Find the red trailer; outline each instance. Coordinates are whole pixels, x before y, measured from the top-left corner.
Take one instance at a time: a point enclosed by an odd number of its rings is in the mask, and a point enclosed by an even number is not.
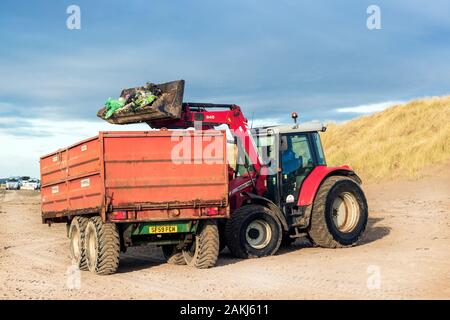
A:
[[[228,169],[226,155],[226,132],[213,130],[197,131],[177,131],[160,130],[137,132],[101,132],[97,136],[42,157],[40,163],[42,187],[42,218],[44,223],[68,222],[72,257],[81,268],[104,274],[113,273],[118,265],[119,249],[125,250],[129,246],[150,242],[162,246],[168,260],[175,263],[187,263],[201,268],[210,267],[215,263],[218,254],[219,242],[216,220],[229,217],[228,194]],[[200,253],[208,257],[199,256],[199,246],[207,246]],[[102,254],[105,249],[108,255]]]

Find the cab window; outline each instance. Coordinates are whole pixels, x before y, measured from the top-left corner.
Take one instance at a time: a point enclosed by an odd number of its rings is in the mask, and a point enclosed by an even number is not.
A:
[[[311,151],[309,139],[309,135],[306,133],[296,134],[288,134],[280,136],[280,150],[282,174],[281,189],[281,200],[285,202],[288,196],[294,196],[294,200],[298,198],[299,190],[303,181],[315,166],[314,157]]]
[[[325,157],[324,154],[323,150],[319,133],[315,132],[312,134],[312,138],[315,148],[316,151],[317,149],[317,164],[320,165],[326,165]]]
[[[282,163],[282,174],[289,174],[294,173],[300,169],[310,168],[314,167],[314,163],[312,155],[310,149],[309,145],[308,138],[305,134],[293,134],[289,135],[285,135],[281,137],[281,142],[280,147]]]

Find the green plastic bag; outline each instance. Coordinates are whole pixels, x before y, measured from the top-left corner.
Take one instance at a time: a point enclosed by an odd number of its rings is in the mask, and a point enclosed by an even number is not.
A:
[[[123,107],[125,103],[124,99],[122,98],[120,98],[117,100],[111,98],[107,98],[109,99],[105,102],[105,105],[107,112],[105,116],[105,119],[107,119],[111,117],[114,113],[117,110]]]

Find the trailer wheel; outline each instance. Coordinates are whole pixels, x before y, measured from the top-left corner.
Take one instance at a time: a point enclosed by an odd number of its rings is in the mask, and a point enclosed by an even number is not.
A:
[[[86,261],[85,250],[85,231],[89,218],[77,216],[72,219],[69,230],[70,248],[70,254],[72,262],[77,265],[80,270],[88,270]]]
[[[177,245],[165,245],[161,246],[163,254],[167,261],[167,263],[177,265],[185,265],[186,263],[183,254],[181,250],[177,249]]]
[[[226,235],[227,245],[233,255],[239,258],[253,258],[273,255],[279,249],[282,239],[282,227],[279,221],[272,211],[266,207],[259,205],[246,205],[236,210],[227,222],[226,229]]]
[[[87,265],[90,271],[96,274],[102,275],[106,275],[115,273],[119,265],[120,239],[117,227],[114,223],[104,223],[99,215],[90,219],[86,228],[85,248]]]
[[[333,248],[347,247],[355,244],[364,232],[368,218],[368,208],[365,196],[358,183],[352,179],[341,176],[333,176],[326,179],[318,190],[313,204],[310,228],[308,233],[314,244],[322,247]]]
[[[220,242],[217,224],[215,221],[208,220],[201,223],[194,240],[191,244],[182,251],[185,261],[187,265],[201,269],[205,269],[214,266],[218,258]]]

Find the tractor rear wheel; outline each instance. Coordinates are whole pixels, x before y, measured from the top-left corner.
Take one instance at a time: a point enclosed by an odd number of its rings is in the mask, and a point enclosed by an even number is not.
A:
[[[279,249],[282,239],[282,227],[279,221],[272,211],[266,207],[259,205],[246,205],[236,210],[231,216],[227,223],[225,231],[226,235],[227,245],[233,255],[239,258],[253,258],[273,255]]]
[[[81,270],[88,270],[86,261],[85,252],[85,231],[89,218],[77,216],[72,219],[69,230],[70,248],[70,254],[72,262]]]
[[[185,265],[186,263],[183,254],[181,250],[177,249],[177,245],[164,245],[162,247],[161,246],[164,257],[166,258],[167,263],[177,265]]]
[[[86,228],[85,248],[87,264],[90,271],[96,274],[102,275],[106,275],[115,273],[119,266],[120,240],[119,233],[116,224],[112,223],[104,223],[99,215],[90,219]]]
[[[198,230],[194,240],[191,244],[182,251],[185,261],[187,265],[201,269],[209,268],[214,266],[218,259],[220,242],[218,229],[216,221],[207,220],[200,223]]]
[[[368,208],[365,196],[359,184],[352,179],[341,176],[333,176],[326,179],[322,184],[317,192],[313,205],[310,227],[308,234],[314,244],[322,247],[331,248],[347,247],[355,244],[364,232],[368,218]]]

